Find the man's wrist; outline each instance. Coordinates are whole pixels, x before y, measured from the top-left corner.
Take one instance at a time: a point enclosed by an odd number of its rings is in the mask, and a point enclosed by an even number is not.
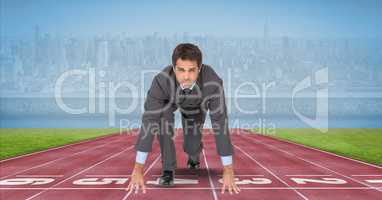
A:
[[[144,167],[144,164],[138,163],[136,162],[134,166],[134,171],[137,171],[142,172]]]
[[[225,171],[229,171],[233,169],[233,168],[232,164],[228,165],[227,165],[223,167],[224,172]]]
[[[233,175],[233,169],[232,165],[226,165],[228,166],[224,166],[223,169],[223,175]]]

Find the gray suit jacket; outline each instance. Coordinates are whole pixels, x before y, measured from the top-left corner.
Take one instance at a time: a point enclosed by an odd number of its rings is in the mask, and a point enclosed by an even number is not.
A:
[[[217,151],[220,156],[226,156],[234,154],[229,134],[227,112],[223,87],[223,81],[209,65],[203,64],[195,85],[192,91],[191,95],[183,95],[182,90],[176,80],[172,65],[166,67],[158,74],[154,78],[146,98],[144,106],[144,112],[142,118],[142,123],[137,142],[135,147],[137,151],[147,152],[151,152],[152,148],[153,136],[157,133],[161,120],[172,120],[173,113],[177,108],[181,108],[185,113],[194,114],[200,112],[203,114],[209,111],[212,127],[214,131]]]

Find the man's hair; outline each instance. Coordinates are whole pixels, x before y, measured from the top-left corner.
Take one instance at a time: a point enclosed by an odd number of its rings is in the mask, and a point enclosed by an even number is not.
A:
[[[183,60],[188,60],[197,61],[198,68],[199,67],[200,67],[202,63],[202,54],[200,50],[196,45],[189,43],[182,43],[178,45],[177,45],[173,52],[172,57],[172,63],[174,67],[176,65],[176,61],[180,58]]]

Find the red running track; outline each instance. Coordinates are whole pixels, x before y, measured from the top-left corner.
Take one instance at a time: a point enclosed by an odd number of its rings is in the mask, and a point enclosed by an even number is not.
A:
[[[121,200],[128,199],[228,199],[236,198],[247,199],[268,199],[273,200],[288,199],[347,199],[351,200],[370,199],[382,199],[382,167],[354,160],[301,145],[256,134],[249,134],[248,130],[238,129],[232,129],[231,137],[234,148],[234,165],[236,180],[242,191],[238,194],[234,195],[220,193],[222,169],[219,157],[216,152],[214,137],[211,130],[205,129],[203,137],[204,149],[201,158],[202,168],[198,171],[191,171],[185,168],[187,156],[182,150],[182,129],[177,129],[175,133],[175,142],[177,149],[177,167],[175,186],[171,188],[163,188],[157,185],[157,179],[161,172],[159,145],[155,142],[145,168],[146,194],[136,194],[125,191],[130,179],[130,175],[134,164],[135,152],[133,148],[136,138],[137,130],[122,134],[117,134],[32,154],[11,159],[0,161],[0,200],[29,199],[74,199],[78,200],[99,199]]]

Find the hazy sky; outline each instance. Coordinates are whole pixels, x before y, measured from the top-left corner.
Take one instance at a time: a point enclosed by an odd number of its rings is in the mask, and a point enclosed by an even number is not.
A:
[[[221,0],[207,1],[194,0],[190,1],[148,1],[142,0],[136,1],[98,0],[0,0],[1,4],[0,20],[1,26],[1,34],[8,36],[33,36],[34,25],[39,25],[42,32],[48,32],[52,34],[75,35],[91,35],[109,33],[113,34],[123,32],[132,35],[144,35],[156,32],[163,34],[172,34],[176,32],[187,32],[191,34],[208,34],[218,36],[262,36],[264,24],[268,24],[271,36],[312,37],[382,37],[382,0],[281,0],[247,1],[239,0],[225,1]]]

